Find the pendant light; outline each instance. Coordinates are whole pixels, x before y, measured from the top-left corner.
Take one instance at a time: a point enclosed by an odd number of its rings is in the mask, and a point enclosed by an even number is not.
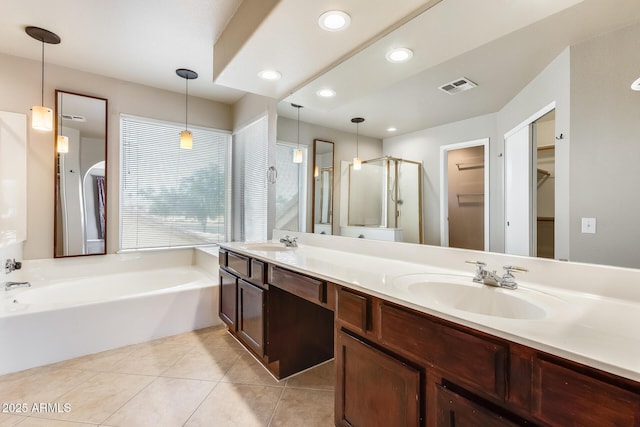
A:
[[[44,106],[44,49],[45,43],[50,44],[59,44],[61,41],[60,37],[54,33],[42,28],[31,26],[27,26],[24,31],[31,37],[41,42],[42,46],[41,73],[41,105],[32,107],[32,128],[37,130],[50,131],[53,129],[53,109]]]
[[[351,119],[351,122],[356,124],[356,155],[353,160],[353,169],[356,170],[360,170],[362,161],[359,157],[358,151],[359,141],[359,124],[365,121],[365,119],[360,117],[356,117]]]
[[[291,103],[291,106],[297,109],[297,148],[293,152],[293,163],[302,163],[303,159],[303,152],[300,148],[300,110],[303,106],[296,104]]]
[[[186,80],[185,103],[185,130],[181,131],[180,138],[180,149],[192,149],[193,143],[192,133],[188,129],[187,121],[188,113],[188,80],[195,79],[199,76],[196,72],[188,69],[181,68],[176,70],[176,74]]]
[[[63,108],[63,99],[64,95],[60,92],[60,113],[58,119],[58,127],[57,132],[58,134],[56,140],[56,149],[57,153],[68,153],[69,149],[69,137],[62,135],[62,128]]]

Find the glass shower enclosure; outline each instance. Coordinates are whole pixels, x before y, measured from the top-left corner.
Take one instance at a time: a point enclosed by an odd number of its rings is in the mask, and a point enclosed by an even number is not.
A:
[[[376,227],[401,230],[402,242],[423,243],[422,222],[422,163],[388,156],[380,158],[363,161],[360,170],[354,170],[352,163],[349,167],[349,190],[348,226]]]

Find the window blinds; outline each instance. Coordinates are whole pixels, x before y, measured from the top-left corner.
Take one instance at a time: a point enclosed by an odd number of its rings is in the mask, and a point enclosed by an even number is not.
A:
[[[120,249],[127,249],[188,246],[214,243],[227,240],[227,206],[230,133],[209,128],[189,127],[193,135],[193,150],[179,149],[180,125],[143,118],[121,115],[121,171],[120,194]]]
[[[239,226],[234,240],[251,241],[267,240],[268,230],[268,182],[267,178],[268,162],[268,121],[266,116],[239,130],[234,135],[234,193],[237,198],[235,204],[238,214],[235,218],[239,220]]]

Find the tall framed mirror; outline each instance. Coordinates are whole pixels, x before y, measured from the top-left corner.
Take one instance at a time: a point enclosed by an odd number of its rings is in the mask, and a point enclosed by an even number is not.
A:
[[[313,232],[320,234],[332,234],[333,222],[333,198],[334,154],[334,143],[327,141],[315,139],[313,146],[313,203],[312,216]]]
[[[103,98],[56,90],[55,180],[54,258],[61,257],[106,254],[107,196],[107,122],[108,100]]]

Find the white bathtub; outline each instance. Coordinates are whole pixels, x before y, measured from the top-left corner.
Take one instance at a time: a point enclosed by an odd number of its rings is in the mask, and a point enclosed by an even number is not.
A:
[[[0,288],[0,375],[76,357],[218,324],[218,294],[217,259],[200,251],[184,249],[174,251],[51,260],[25,261],[19,274],[3,276],[3,280],[18,281],[28,280],[33,286],[7,292]]]

